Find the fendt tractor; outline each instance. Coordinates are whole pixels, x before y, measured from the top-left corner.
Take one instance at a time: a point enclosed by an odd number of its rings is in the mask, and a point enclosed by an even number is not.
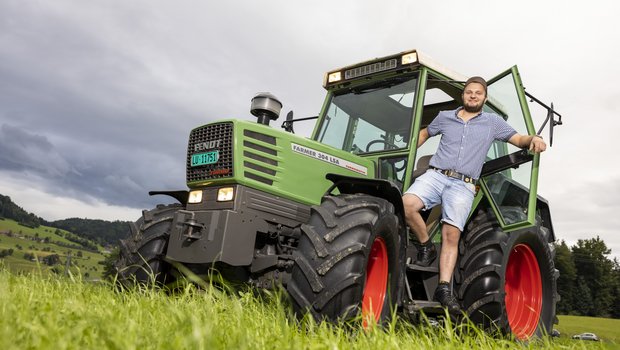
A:
[[[414,50],[341,68],[325,74],[326,99],[318,116],[294,119],[291,111],[278,129],[269,125],[279,117],[283,104],[269,92],[256,95],[251,101],[251,112],[258,120],[223,120],[196,127],[189,135],[186,163],[187,190],[148,192],[173,197],[180,203],[159,206],[146,212],[131,228],[129,238],[120,241],[120,253],[116,266],[121,281],[155,282],[166,285],[189,273],[205,280],[215,275],[231,284],[261,289],[286,288],[296,315],[311,314],[317,321],[338,322],[353,320],[383,324],[395,314],[414,320],[424,315],[443,313],[440,304],[432,299],[438,280],[438,258],[429,267],[414,264],[417,251],[415,239],[405,224],[402,194],[426,169],[439,141],[432,138],[416,149],[418,134],[442,111],[461,107],[465,77],[446,69]],[[522,339],[548,334],[555,323],[557,271],[554,265],[554,234],[548,202],[537,194],[540,155],[497,141],[489,150],[466,227],[460,238],[458,261],[450,287],[470,320],[487,329],[495,329]],[[521,134],[539,134],[548,124],[551,138],[554,125],[562,124],[560,115],[524,90],[516,65],[488,81],[488,100],[483,109],[500,115]],[[430,235],[439,250],[441,243],[441,207],[423,212]],[[294,135],[294,122],[317,119],[310,138]],[[529,103],[536,103],[548,114],[537,133],[530,114]]]

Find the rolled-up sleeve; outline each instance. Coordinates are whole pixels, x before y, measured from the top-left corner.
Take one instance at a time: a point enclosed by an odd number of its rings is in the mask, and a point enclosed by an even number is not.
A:
[[[440,112],[437,116],[438,117],[434,118],[432,122],[428,125],[427,130],[430,137],[435,136],[441,132],[442,127],[443,123],[442,120],[446,117],[442,115],[444,114],[444,112]]]
[[[514,135],[518,132],[504,120],[504,119],[497,115],[493,115],[494,121],[493,125],[494,127],[494,139],[506,142]]]

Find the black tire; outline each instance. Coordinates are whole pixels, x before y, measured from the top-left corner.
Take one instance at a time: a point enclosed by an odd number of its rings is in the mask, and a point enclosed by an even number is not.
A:
[[[355,319],[361,314],[365,326],[370,319],[366,316],[372,313],[376,322],[382,324],[390,319],[392,306],[397,302],[399,281],[401,274],[401,259],[404,255],[404,247],[399,237],[399,224],[392,204],[383,199],[363,194],[349,195],[325,196],[320,206],[313,206],[309,223],[301,226],[302,233],[297,250],[294,254],[295,263],[287,289],[293,302],[293,309],[300,318],[308,312],[318,321],[340,322]],[[380,308],[372,307],[373,312],[369,308],[369,300],[379,301]],[[369,264],[370,256],[373,263]]]
[[[127,286],[137,284],[154,284],[164,286],[175,281],[170,264],[164,261],[171,227],[175,212],[183,208],[178,203],[169,205],[160,205],[149,211],[143,211],[142,217],[131,225],[129,237],[120,241],[119,257],[115,265],[118,275],[118,281]]]
[[[499,330],[506,334],[513,334],[516,338],[521,340],[550,334],[555,320],[557,296],[556,283],[558,275],[554,265],[552,246],[548,241],[548,230],[540,225],[507,233],[500,228],[497,219],[491,210],[480,210],[467,227],[460,240],[458,270],[456,277],[456,285],[459,301],[472,321],[490,331]],[[517,218],[523,216],[522,208],[503,208],[503,216]]]

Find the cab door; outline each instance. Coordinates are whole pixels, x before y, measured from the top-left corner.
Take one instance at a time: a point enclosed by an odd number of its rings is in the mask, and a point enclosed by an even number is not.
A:
[[[480,188],[488,199],[497,217],[502,228],[507,231],[533,225],[536,218],[536,206],[539,160],[540,156],[506,143],[496,141],[489,150],[481,175]],[[485,111],[491,112],[501,115],[519,134],[536,134],[520,77],[517,67],[514,66],[488,81],[488,100],[484,107]]]

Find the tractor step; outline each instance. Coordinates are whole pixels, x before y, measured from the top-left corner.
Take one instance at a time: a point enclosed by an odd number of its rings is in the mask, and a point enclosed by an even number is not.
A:
[[[423,310],[427,314],[446,314],[444,309],[439,302],[435,301],[421,300],[413,300],[408,302],[404,305],[407,312],[411,314],[416,314]]]
[[[407,264],[407,269],[411,271],[421,271],[426,272],[437,273],[439,272],[439,268],[435,266],[423,266],[415,264]]]

